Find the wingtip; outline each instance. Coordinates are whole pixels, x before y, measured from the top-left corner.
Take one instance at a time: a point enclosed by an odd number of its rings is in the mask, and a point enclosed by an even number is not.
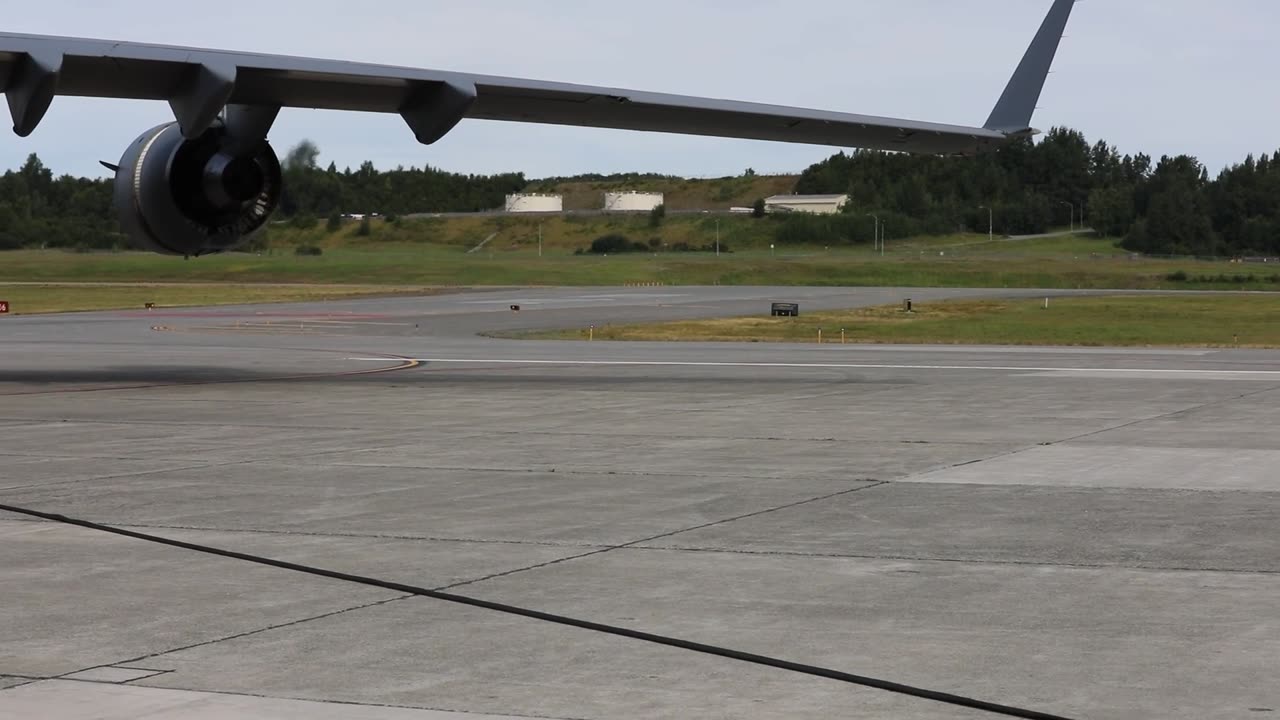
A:
[[[1077,0],[1055,0],[1040,28],[983,128],[1014,134],[1022,132],[1029,127],[1047,77],[1050,72],[1072,11]]]

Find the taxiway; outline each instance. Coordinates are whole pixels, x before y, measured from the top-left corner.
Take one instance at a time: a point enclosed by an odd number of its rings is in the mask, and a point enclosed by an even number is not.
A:
[[[0,317],[0,501],[195,542],[480,597],[1079,718],[1259,718],[1280,709],[1280,449],[1280,352],[1240,350],[534,342],[480,338],[482,332],[765,312],[774,298],[812,309],[1021,292],[889,289],[633,288],[516,290],[300,305]],[[990,715],[847,685],[2,514],[0,521],[0,718],[338,717],[371,720],[450,718],[984,718]]]

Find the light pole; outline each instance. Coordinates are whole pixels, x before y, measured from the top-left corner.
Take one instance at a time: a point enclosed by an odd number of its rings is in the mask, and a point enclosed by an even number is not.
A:
[[[1075,217],[1075,206],[1071,202],[1065,201],[1059,201],[1059,205],[1065,205],[1069,207],[1069,228],[1071,233],[1074,233],[1075,229],[1074,221]]]
[[[719,218],[716,218],[715,225],[715,252],[717,257],[721,256],[720,255],[720,225]]]
[[[873,251],[879,247],[880,237],[880,221],[877,214],[871,213],[867,213],[867,216],[873,217],[875,221],[875,227],[873,231]]]
[[[985,206],[979,206],[979,209],[987,209],[989,214],[989,242],[993,242],[993,211],[991,207]]]

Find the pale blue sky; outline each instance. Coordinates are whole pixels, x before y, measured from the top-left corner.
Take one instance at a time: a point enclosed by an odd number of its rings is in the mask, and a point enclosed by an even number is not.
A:
[[[632,3],[573,0],[550,2],[403,0],[272,0],[181,3],[170,0],[42,0],[3,20],[8,31],[107,38],[336,58],[693,94],[980,126],[1051,3],[1047,0],[809,0],[803,3],[751,0],[650,0]],[[1280,149],[1280,95],[1272,77],[1279,64],[1280,3],[1269,0],[1086,0],[1078,4],[1036,117],[1037,127],[1070,126],[1117,144],[1123,152],[1192,153],[1215,171],[1249,153]],[[280,153],[303,137],[320,146],[323,161],[353,166],[368,158],[380,167],[429,164],[461,172],[521,171],[536,176],[638,170],[697,176],[736,174],[749,166],[763,172],[797,171],[833,153],[832,148],[640,133],[468,121],[435,146],[421,147],[396,117],[286,109],[270,137]],[[0,167],[13,167],[34,151],[56,172],[101,175],[98,159],[115,160],[134,135],[171,117],[163,103],[59,98],[33,137],[0,136]]]

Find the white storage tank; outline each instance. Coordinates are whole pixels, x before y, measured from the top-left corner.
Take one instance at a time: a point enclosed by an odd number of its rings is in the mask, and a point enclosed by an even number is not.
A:
[[[653,192],[625,191],[627,192],[609,192],[605,194],[604,207],[605,212],[648,212],[659,206],[664,204],[664,193]]]
[[[505,211],[509,213],[563,212],[563,196],[556,194],[538,194],[521,193],[506,195]]]

